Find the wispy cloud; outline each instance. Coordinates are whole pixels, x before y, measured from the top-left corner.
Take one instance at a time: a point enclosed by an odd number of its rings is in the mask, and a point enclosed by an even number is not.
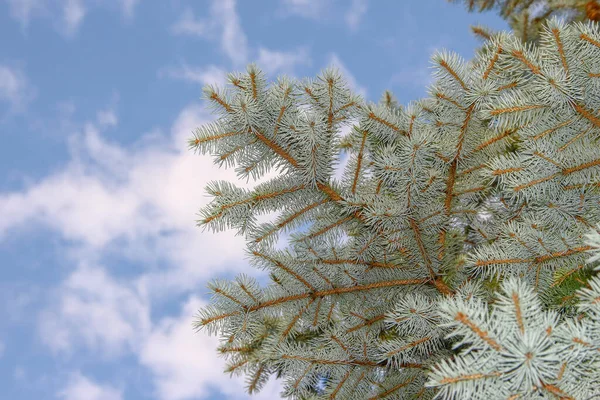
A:
[[[234,63],[239,64],[247,62],[247,41],[245,33],[242,29],[239,16],[236,10],[236,4],[235,0],[213,0],[212,9],[216,18],[223,23],[221,42],[221,46],[225,52]]]
[[[45,9],[45,0],[7,0],[8,5],[11,16],[19,22],[20,22],[23,28],[26,28],[29,24],[31,18],[37,14],[39,15],[44,13]]]
[[[122,391],[109,385],[102,385],[91,380],[78,371],[73,373],[72,373],[66,386],[57,393],[57,397],[64,400],[122,400],[123,398]]]
[[[97,118],[98,124],[102,127],[113,127],[117,125],[118,121],[117,117],[114,111],[109,109],[107,110],[102,110],[97,112]]]
[[[182,13],[178,20],[171,28],[173,34],[180,35],[191,35],[203,37],[209,37],[212,31],[208,18],[207,20],[202,20],[196,19],[194,12],[191,8],[186,8]]]
[[[117,357],[127,350],[135,350],[139,342],[139,338],[145,336],[150,327],[149,306],[144,294],[130,284],[119,282],[102,268],[82,264],[56,290],[54,303],[49,304],[40,314],[40,339],[54,351],[69,354],[79,347],[83,347],[108,357]]]
[[[293,76],[296,74],[296,69],[300,66],[308,66],[312,65],[310,54],[307,48],[300,48],[290,51],[278,51],[260,47],[254,61],[260,69],[272,78],[279,74],[285,74]],[[213,85],[222,86],[227,83],[227,70],[216,65],[194,66],[182,62],[179,66],[170,66],[159,69],[157,75],[161,78],[167,78],[206,85]]]
[[[283,16],[288,16],[293,15],[317,21],[323,21],[337,18],[342,15],[344,23],[352,30],[356,30],[368,8],[368,0],[352,0],[344,12],[343,9],[348,5],[349,1],[341,2],[342,8],[332,0],[282,0],[280,4]]]
[[[331,0],[283,0],[282,4],[286,13],[301,16],[307,18],[316,19],[320,19],[324,17],[330,5]]]
[[[168,139],[162,135],[146,135],[145,140],[129,148],[108,142],[102,135],[102,126],[114,126],[117,122],[111,111],[98,112],[97,121],[87,122],[70,141],[71,161],[62,169],[19,191],[0,194],[0,214],[9,216],[0,222],[0,236],[28,227],[47,226],[67,240],[65,262],[75,264],[75,269],[56,287],[38,295],[50,299],[38,314],[37,327],[40,341],[54,353],[66,356],[91,352],[95,357],[112,359],[132,355],[154,375],[156,392],[160,400],[169,400],[198,398],[215,389],[233,399],[245,399],[243,378],[237,377],[235,385],[222,370],[223,362],[215,351],[216,339],[193,332],[190,322],[202,302],[194,297],[185,303],[180,316],[175,318],[164,317],[154,322],[151,318],[153,307],[166,299],[198,289],[211,277],[229,271],[247,270],[248,266],[243,260],[244,239],[229,232],[218,234],[203,232],[194,225],[195,211],[209,200],[204,196],[204,186],[212,179],[236,180],[234,171],[218,169],[209,158],[195,155],[187,149],[186,139],[190,137],[192,129],[211,120],[209,115],[201,106],[193,105],[183,109],[172,125]],[[65,400],[120,400],[121,391],[76,374],[59,394]],[[123,277],[120,271],[101,261],[108,254],[149,266],[133,276]],[[257,399],[278,398],[279,382],[271,382]]]
[[[189,82],[198,83],[202,85],[223,85],[226,80],[227,72],[223,69],[214,65],[208,65],[204,67],[193,66],[183,63],[176,67],[168,67],[160,69],[158,73],[158,77],[166,77],[174,79],[183,80]]]
[[[308,47],[301,47],[294,50],[286,51],[275,50],[260,46],[257,49],[249,46],[247,37],[242,28],[240,18],[237,12],[235,0],[211,0],[208,16],[201,19],[196,17],[193,11],[189,8],[185,9],[178,20],[171,28],[173,34],[180,35],[190,35],[219,41],[221,50],[229,59],[235,68],[240,69],[251,61],[255,61],[261,69],[271,76],[278,73],[283,73],[293,75],[297,66],[303,65],[308,66],[312,63]],[[201,66],[191,66],[184,63],[176,67],[167,67],[159,70],[159,76],[166,76],[172,78],[205,84],[224,83],[227,68],[213,65]]]
[[[348,10],[345,14],[345,22],[352,30],[356,30],[360,24],[362,18],[366,12],[368,7],[367,0],[352,0],[352,4]]]
[[[66,0],[63,6],[63,17],[65,25],[66,35],[73,35],[77,31],[85,16],[86,10],[81,0]]]
[[[129,18],[133,17],[134,11],[135,8],[140,1],[141,0],[120,0],[121,5],[122,9],[124,15]]]
[[[210,39],[217,39],[224,54],[237,66],[245,64],[248,59],[248,47],[246,35],[241,26],[240,18],[237,12],[235,0],[212,0],[209,10],[209,15],[204,19],[197,19],[191,9],[186,9],[182,14],[180,18],[172,27],[172,33],[180,35],[192,35]]]
[[[87,259],[97,261],[92,256],[108,251],[115,251],[133,260],[154,265],[160,262],[173,266],[166,271],[157,269],[145,278],[155,294],[192,288],[216,271],[244,268],[246,263],[232,263],[243,259],[244,239],[233,232],[214,234],[202,231],[194,225],[198,208],[209,203],[203,189],[209,181],[222,179],[236,182],[237,178],[233,170],[218,169],[209,157],[201,157],[188,150],[187,143],[193,129],[211,120],[210,116],[201,106],[191,106],[184,109],[174,123],[169,137],[153,134],[147,135],[131,148],[127,149],[105,140],[97,123],[87,123],[70,140],[71,159],[65,167],[20,191],[0,193],[0,211],[4,218],[0,219],[0,239],[7,234],[38,224],[49,227],[73,244],[72,248],[86,255]],[[199,266],[198,260],[202,260],[201,265],[211,265],[212,271]]]
[[[258,55],[256,61],[258,66],[269,75],[273,75],[277,73],[294,74],[294,71],[297,66],[310,66],[312,63],[310,56],[309,50],[305,47],[290,51],[280,51],[270,50],[261,46],[258,50]]]
[[[0,102],[8,103],[9,108],[9,112],[15,112],[22,111],[26,106],[36,95],[36,91],[27,78],[21,68],[14,66],[4,65],[0,64]]]
[[[156,394],[160,400],[206,399],[210,392],[211,388],[216,389],[228,399],[247,399],[248,395],[244,390],[245,385],[243,377],[237,376],[231,377],[223,372],[225,365],[223,358],[218,356],[215,350],[219,342],[218,338],[207,336],[204,332],[196,333],[191,329],[193,318],[198,309],[206,305],[203,301],[193,295],[183,306],[180,315],[175,318],[165,318],[160,321],[143,345],[139,355],[141,364],[150,369],[155,376]],[[266,400],[278,398],[281,390],[280,382],[271,379],[263,390],[251,398],[258,400]]]
[[[107,4],[111,6],[115,5],[119,8],[122,15],[128,18],[133,17],[135,7],[136,7],[140,0],[118,0],[106,3],[87,0],[7,0],[11,17],[20,23],[23,29],[27,29],[30,23],[33,18],[46,18],[51,20],[58,31],[67,36],[72,36],[76,34],[90,8],[95,8],[98,4],[102,5]]]

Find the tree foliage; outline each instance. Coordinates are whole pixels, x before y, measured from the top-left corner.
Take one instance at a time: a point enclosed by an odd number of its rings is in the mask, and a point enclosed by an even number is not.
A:
[[[250,276],[211,282],[212,304],[201,310],[195,325],[223,338],[219,350],[228,360],[228,372],[246,374],[249,393],[259,390],[273,373],[284,380],[284,398],[351,398],[561,398],[584,399],[597,394],[600,357],[600,280],[595,275],[588,253],[600,247],[600,55],[600,29],[590,16],[585,24],[552,18],[539,27],[535,42],[506,32],[490,35],[471,62],[445,51],[433,55],[436,82],[430,86],[428,97],[401,107],[388,92],[377,105],[368,103],[351,91],[338,71],[329,68],[314,80],[279,79],[270,85],[258,67],[250,65],[244,74],[230,74],[228,88],[205,87],[205,96],[216,116],[215,122],[197,128],[189,146],[203,154],[212,154],[217,164],[235,168],[240,179],[264,180],[251,191],[220,180],[206,187],[213,201],[201,211],[199,224],[215,231],[235,229],[246,237],[251,264],[268,271],[272,282],[263,288]],[[469,8],[498,6],[507,17],[510,3],[523,15],[536,1],[469,1]],[[281,249],[275,245],[282,234],[289,235],[289,247]],[[546,2],[556,8],[558,4],[582,7],[579,1]],[[272,222],[259,222],[259,215],[275,213]],[[341,161],[346,160],[341,180],[334,174]]]

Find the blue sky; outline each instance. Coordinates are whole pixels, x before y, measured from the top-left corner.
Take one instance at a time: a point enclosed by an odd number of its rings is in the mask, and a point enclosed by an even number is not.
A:
[[[0,135],[5,141],[0,150],[0,398],[5,399],[124,400],[246,399],[242,378],[230,379],[215,351],[216,338],[192,332],[191,321],[198,308],[208,301],[206,282],[215,277],[230,277],[241,271],[258,276],[260,272],[251,270],[244,256],[244,241],[232,232],[212,234],[195,227],[196,211],[208,201],[203,190],[208,181],[219,179],[236,180],[233,170],[218,170],[209,158],[192,154],[185,146],[193,128],[212,119],[200,98],[203,84],[223,84],[226,72],[244,69],[246,64],[254,61],[272,78],[282,74],[310,78],[329,65],[338,66],[354,89],[376,102],[385,89],[391,89],[403,105],[424,96],[430,80],[429,59],[435,49],[445,48],[470,59],[478,42],[467,27],[478,22],[495,29],[509,29],[495,14],[468,14],[464,7],[441,0],[376,1],[372,0],[156,0],[6,0],[0,3]],[[276,398],[279,383],[271,381],[257,399]]]

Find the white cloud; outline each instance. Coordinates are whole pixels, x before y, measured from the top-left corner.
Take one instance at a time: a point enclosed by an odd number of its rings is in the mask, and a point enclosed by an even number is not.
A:
[[[104,269],[96,266],[80,265],[56,291],[56,304],[50,304],[40,315],[40,339],[53,350],[70,354],[76,348],[81,345],[110,357],[122,354],[126,349],[135,350],[141,337],[149,331],[150,325],[149,307],[144,292],[130,283],[120,282],[108,275]]]
[[[235,8],[236,4],[235,0],[213,0],[211,9],[215,18],[223,24],[223,28],[221,40],[221,45],[224,51],[234,63],[238,64],[245,63],[247,59],[247,41],[246,36],[242,29],[239,17]]]
[[[176,318],[165,318],[160,321],[143,345],[139,355],[140,363],[150,369],[154,375],[157,397],[161,400],[205,399],[211,388],[216,388],[229,399],[245,399],[249,397],[244,390],[243,377],[231,377],[223,372],[225,363],[223,358],[219,357],[215,349],[218,344],[218,338],[207,336],[204,332],[194,333],[192,327],[193,317],[197,310],[205,305],[198,297],[191,297],[184,306],[180,316]],[[279,398],[280,384],[277,380],[271,379],[262,391],[251,397],[257,400],[263,400]]]
[[[321,18],[326,14],[326,10],[329,4],[329,0],[283,0],[284,9],[289,13],[301,16],[306,18],[317,19]]]
[[[214,234],[196,227],[197,211],[211,200],[204,193],[204,187],[212,180],[238,181],[234,170],[217,168],[210,157],[195,154],[186,148],[193,129],[213,119],[202,107],[193,105],[183,110],[173,125],[170,138],[154,134],[145,136],[131,148],[127,149],[106,140],[97,126],[88,122],[78,134],[70,138],[71,159],[65,167],[32,184],[19,191],[0,193],[0,240],[11,232],[25,231],[41,225],[49,227],[71,243],[69,250],[75,260],[101,261],[101,255],[107,252],[124,256],[134,262],[143,262],[153,271],[144,277],[145,282],[156,296],[173,291],[190,290],[215,273],[247,268],[244,258],[245,239],[231,231]],[[237,182],[242,186],[251,186],[255,183]],[[171,267],[163,270],[158,265]]]
[[[231,170],[218,169],[209,158],[196,155],[187,149],[186,139],[190,137],[192,129],[210,120],[208,114],[200,106],[190,106],[182,111],[172,126],[171,137],[148,135],[130,150],[106,141],[96,125],[89,123],[70,140],[71,161],[62,169],[20,191],[0,194],[0,213],[5,216],[0,222],[0,238],[17,229],[34,229],[41,224],[49,227],[70,242],[66,255],[79,266],[65,281],[50,293],[54,299],[40,314],[38,319],[40,339],[55,352],[71,354],[78,348],[85,347],[111,357],[134,351],[150,330],[150,303],[194,289],[215,274],[248,268],[244,258],[244,239],[231,232],[216,234],[201,231],[194,223],[196,210],[208,202],[203,190],[208,181],[220,178],[235,182],[235,173]],[[124,280],[115,269],[112,273],[99,266],[105,254],[115,254],[149,266],[137,276]],[[112,117],[99,115],[98,120],[113,121]]]
[[[88,11],[89,6],[107,5],[111,6],[116,5],[120,8],[122,15],[128,18],[132,17],[136,6],[140,0],[120,0],[109,2],[102,2],[87,0],[7,0],[11,16],[20,23],[23,29],[27,28],[31,20],[36,17],[41,18],[46,18],[52,20],[57,30],[67,36],[71,36],[76,33],[83,21]]]
[[[18,67],[0,64],[0,102],[4,102],[8,103],[11,111],[20,111],[26,106],[28,102],[32,100],[35,95],[35,90],[31,85],[22,70]]]
[[[324,21],[330,19],[339,15],[343,15],[344,22],[352,30],[356,30],[368,8],[367,0],[352,0],[349,7],[344,13],[334,5],[334,1],[330,0],[281,0],[283,16],[294,15],[313,20]],[[350,1],[340,2],[346,6]]]
[[[101,385],[84,376],[80,372],[76,372],[71,375],[67,384],[62,390],[57,393],[58,397],[64,400],[122,400],[123,398],[122,391],[108,385]]]
[[[30,20],[33,15],[43,13],[45,8],[45,0],[7,0],[11,16],[15,19],[21,23],[22,27],[26,28],[28,25]]]
[[[66,0],[63,6],[63,16],[65,24],[66,34],[73,35],[77,31],[80,24],[82,23],[86,13],[82,0]]]
[[[9,326],[15,324],[20,324],[26,322],[31,314],[36,311],[36,306],[35,302],[40,296],[40,289],[36,284],[20,282],[18,283],[12,282],[7,279],[0,283],[0,318]],[[27,267],[41,267],[41,263],[36,266],[35,264]]]
[[[20,381],[22,382],[26,380],[26,373],[25,369],[21,366],[16,366],[13,371],[13,377],[16,381]]]
[[[248,49],[247,38],[241,26],[240,19],[236,9],[236,0],[211,0],[209,15],[205,20],[197,20],[190,8],[185,10],[178,21],[171,27],[174,34],[199,36],[204,38],[213,39],[212,32],[218,31],[220,44],[221,49],[225,54],[235,65],[239,66],[245,64],[248,58]]]
[[[282,73],[290,75],[295,75],[295,68],[301,65],[310,66],[312,62],[308,48],[303,47],[290,51],[274,51],[260,46],[255,61],[259,67],[268,75],[272,76]],[[158,76],[206,85],[212,85],[223,86],[227,83],[227,71],[224,69],[215,65],[197,66],[193,66],[186,63],[182,63],[176,67],[171,66],[159,69]]]
[[[139,2],[139,0],[120,0],[122,9],[124,15],[129,18],[133,16],[134,10],[137,5]]]
[[[345,79],[350,88],[356,93],[359,94],[365,98],[367,94],[367,91],[365,87],[361,85],[359,85],[356,79],[353,75],[343,63],[337,54],[334,53],[330,54],[328,66],[333,66],[337,68]]]
[[[258,51],[257,65],[268,74],[282,73],[293,74],[296,66],[301,65],[310,66],[312,62],[307,48],[301,48],[291,51],[275,51],[260,47]]]
[[[27,191],[5,194],[0,197],[0,209],[11,216],[0,222],[0,235],[14,227],[19,227],[28,222],[41,222],[59,231],[65,238],[81,242],[87,245],[100,248],[116,237],[134,232],[137,228],[127,226],[125,221],[134,216],[140,204],[140,200],[135,194],[123,189],[112,188],[103,182],[97,171],[87,175],[84,165],[75,161],[68,169],[48,177],[38,184],[31,187]],[[88,126],[85,139],[88,146],[103,147],[104,143],[100,142],[95,131]],[[106,155],[117,162],[122,161],[112,148],[104,146]],[[119,165],[106,165],[106,168],[115,168]],[[27,207],[20,202],[25,202],[31,207]]]
[[[192,9],[187,7],[183,12],[179,19],[172,27],[172,33],[180,35],[188,35],[199,36],[204,37],[209,35],[210,31],[208,21],[197,20]]]
[[[351,29],[356,30],[360,23],[361,19],[367,10],[367,0],[352,0],[352,3],[345,15],[345,22]]]
[[[293,51],[278,51],[260,47],[256,50],[250,48],[246,35],[242,28],[239,15],[236,11],[236,0],[211,0],[208,17],[199,20],[190,8],[185,9],[178,20],[171,28],[172,33],[178,35],[188,35],[202,37],[206,39],[219,41],[221,50],[229,59],[235,68],[243,67],[251,58],[255,60],[263,70],[269,74],[273,74],[277,72],[292,74],[295,66],[312,64],[308,48],[299,48]],[[159,76],[163,76],[206,84],[223,82],[226,74],[223,68],[212,65],[196,67],[183,64],[178,67],[169,67],[159,70]],[[251,53],[256,55],[251,57]]]
[[[117,125],[118,121],[117,117],[114,111],[109,109],[110,110],[104,110],[97,112],[97,122],[100,127],[113,127]]]
[[[226,82],[227,71],[214,65],[210,65],[203,67],[190,66],[190,65],[184,63],[177,67],[169,67],[161,69],[158,73],[159,77],[167,77],[201,84],[202,85],[224,85]]]
[[[73,355],[82,347],[111,358],[133,353],[157,378],[157,389],[165,399],[189,398],[205,392],[208,385],[234,397],[245,400],[241,378],[232,382],[219,366],[214,339],[193,333],[189,320],[199,306],[199,300],[183,310],[181,318],[163,319],[155,326],[150,319],[152,305],[198,288],[211,277],[249,268],[244,256],[244,239],[230,231],[218,234],[203,232],[195,226],[196,211],[210,200],[204,194],[204,185],[213,180],[237,181],[233,170],[218,169],[211,159],[194,154],[186,146],[194,128],[210,121],[212,117],[200,106],[192,105],[183,109],[172,125],[169,136],[154,133],[146,135],[129,148],[112,143],[103,136],[103,128],[117,122],[112,110],[98,113],[96,122],[69,125],[78,128],[69,141],[70,159],[63,168],[16,191],[0,193],[0,238],[47,226],[67,242],[65,250],[67,261],[74,261],[76,268],[63,282],[47,294],[53,300],[37,315],[38,333],[43,343],[57,354]],[[127,277],[104,259],[109,255],[131,260],[143,269],[137,274]],[[273,383],[265,390],[263,399],[276,398],[277,384]],[[208,365],[215,370],[204,379],[199,372]],[[71,387],[93,389],[94,385],[78,384]],[[197,358],[188,359],[195,349],[200,349]],[[64,396],[80,392],[63,390]],[[119,392],[100,391],[112,395]]]

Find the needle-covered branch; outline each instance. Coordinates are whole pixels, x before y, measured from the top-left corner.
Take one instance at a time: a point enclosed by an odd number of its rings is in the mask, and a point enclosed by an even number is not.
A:
[[[432,57],[435,79],[425,98],[401,107],[388,92],[378,104],[367,103],[352,93],[337,70],[326,70],[314,80],[301,81],[282,78],[270,85],[256,66],[250,66],[246,73],[230,75],[230,88],[205,88],[205,96],[218,118],[195,131],[189,145],[203,154],[212,154],[218,164],[236,168],[239,178],[260,180],[252,190],[225,182],[213,182],[207,189],[213,201],[201,211],[199,224],[217,230],[233,227],[246,236],[251,264],[267,272],[271,282],[262,287],[249,277],[211,283],[213,302],[201,311],[195,326],[223,336],[222,354],[228,359],[228,371],[247,374],[249,392],[259,390],[272,373],[285,379],[283,395],[292,398],[490,398],[535,395],[545,398],[584,398],[595,393],[593,371],[598,368],[600,286],[585,258],[600,244],[586,243],[583,235],[600,231],[600,84],[600,32],[596,24],[568,24],[552,18],[534,32],[524,27],[530,43],[514,34],[479,32],[487,40],[470,63],[449,52],[439,52]],[[471,2],[469,7],[498,5],[505,15],[528,8],[532,1]],[[277,241],[285,232],[290,246],[282,250]],[[561,3],[582,8],[570,0]]]

